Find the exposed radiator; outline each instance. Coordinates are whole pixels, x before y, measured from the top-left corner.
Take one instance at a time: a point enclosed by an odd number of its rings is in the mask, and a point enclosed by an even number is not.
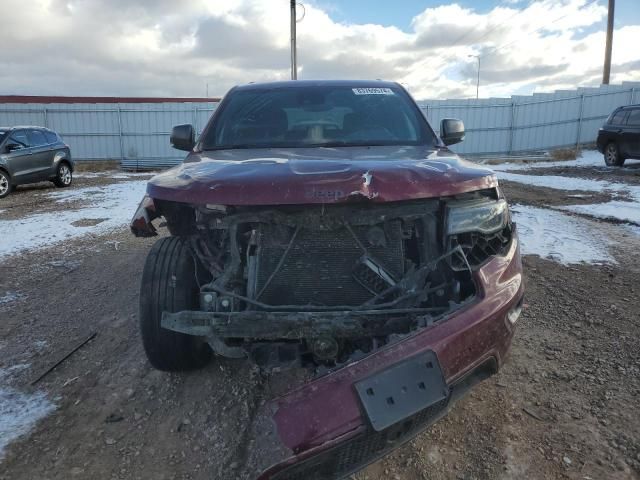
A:
[[[404,260],[401,221],[395,220],[380,225],[351,227],[362,247],[346,227],[330,230],[300,228],[281,267],[258,298],[262,302],[272,305],[359,305],[371,298],[374,294],[353,277],[357,267],[362,269],[360,261],[364,255],[363,246],[367,249],[368,255],[393,278],[400,279],[404,272]],[[258,230],[259,237],[255,292],[259,293],[277,267],[296,229],[268,224],[261,224]]]

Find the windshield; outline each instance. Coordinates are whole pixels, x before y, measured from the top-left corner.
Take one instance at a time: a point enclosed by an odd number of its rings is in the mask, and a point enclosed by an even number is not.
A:
[[[0,143],[2,143],[7,135],[9,131],[8,129],[0,129]]]
[[[354,88],[346,86],[306,86],[237,90],[231,93],[223,103],[212,124],[205,134],[202,143],[203,149],[253,148],[331,146],[402,145],[435,145],[436,139],[413,100],[400,88]]]

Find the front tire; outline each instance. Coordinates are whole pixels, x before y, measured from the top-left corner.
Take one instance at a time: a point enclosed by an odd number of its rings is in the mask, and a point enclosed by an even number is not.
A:
[[[53,182],[56,186],[60,188],[64,188],[69,187],[72,183],[72,174],[70,166],[67,162],[64,161],[59,164],[56,172],[56,176]]]
[[[607,144],[604,150],[604,159],[607,166],[622,166],[626,160],[621,156],[617,143],[612,142]]]
[[[174,312],[197,309],[199,301],[199,289],[195,279],[195,264],[184,239],[177,237],[164,237],[155,243],[147,257],[142,277],[140,296],[140,326],[144,349],[152,366],[162,371],[180,371],[197,369],[206,365],[213,354],[209,346],[203,338],[171,331],[161,327],[162,311]]]
[[[5,171],[0,170],[0,198],[3,198],[7,196],[12,192],[13,188],[9,175]]]

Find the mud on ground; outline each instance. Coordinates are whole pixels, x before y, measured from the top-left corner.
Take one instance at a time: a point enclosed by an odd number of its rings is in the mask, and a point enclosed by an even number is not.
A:
[[[597,180],[610,182],[625,183],[632,185],[640,185],[640,162],[636,161],[626,161],[624,168],[614,167],[609,167],[603,164],[602,166],[579,167],[571,166],[559,166],[547,168],[537,168],[530,170],[519,170],[513,173],[521,174],[569,176],[593,180]]]
[[[507,181],[501,181],[500,185],[506,197],[510,204],[515,204],[520,203],[542,207],[551,206],[574,205],[610,202],[614,198],[610,193],[576,190],[561,190],[544,187],[540,187]]]
[[[16,372],[11,385],[23,391],[45,390],[58,408],[38,423],[33,432],[10,445],[0,466],[1,480],[54,479],[243,479],[247,425],[258,396],[265,399],[281,390],[277,377],[265,377],[243,361],[216,360],[203,370],[187,374],[168,374],[153,370],[145,359],[137,327],[138,288],[144,259],[154,240],[134,239],[124,228],[111,234],[73,240],[47,249],[0,260],[0,293],[9,290],[21,293],[18,299],[0,304],[0,369],[22,363],[30,366]],[[617,265],[566,266],[530,255],[524,258],[527,286],[526,307],[520,319],[511,354],[503,370],[456,405],[446,418],[394,453],[352,477],[359,479],[486,479],[505,478],[631,479],[640,477],[640,262],[638,237],[628,237],[616,246]],[[30,382],[79,342],[96,332],[96,337],[33,387]],[[533,190],[517,201],[535,204],[537,192]],[[31,213],[30,206],[23,206],[22,214]]]

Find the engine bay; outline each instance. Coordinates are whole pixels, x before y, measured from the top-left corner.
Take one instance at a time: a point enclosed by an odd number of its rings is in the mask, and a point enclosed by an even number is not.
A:
[[[193,335],[203,335],[218,355],[235,358],[248,357],[261,367],[268,369],[307,366],[323,369],[335,367],[363,356],[418,329],[426,327],[472,301],[477,294],[473,271],[492,255],[499,254],[510,243],[510,221],[491,232],[447,235],[445,217],[449,202],[490,202],[498,195],[493,189],[449,199],[434,199],[380,204],[360,203],[333,205],[258,207],[199,206],[190,211],[189,243],[196,265],[200,310],[163,313],[163,327]],[[178,212],[164,206],[165,218],[182,218],[183,228],[186,211]]]

